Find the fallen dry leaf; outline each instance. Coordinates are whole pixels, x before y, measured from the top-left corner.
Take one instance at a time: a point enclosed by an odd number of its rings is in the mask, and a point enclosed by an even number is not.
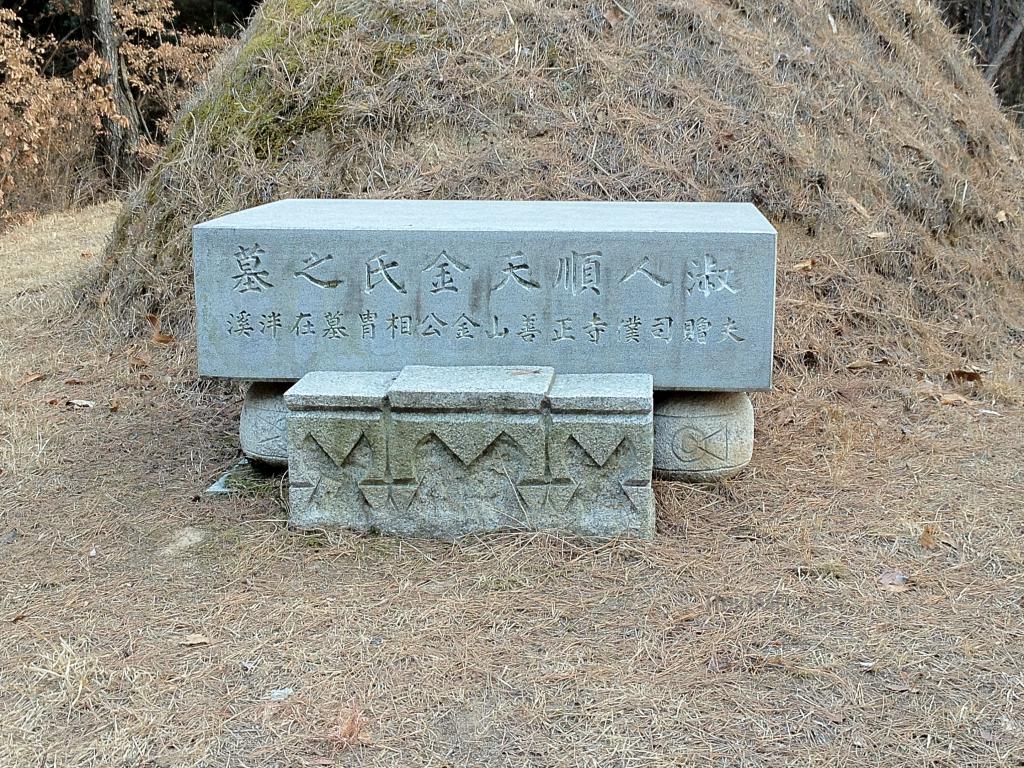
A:
[[[889,360],[886,358],[878,358],[873,360],[867,359],[857,359],[847,364],[846,368],[853,371],[877,368],[889,364]]]
[[[866,208],[861,204],[853,197],[848,197],[847,201],[850,206],[862,216],[865,218],[870,218],[870,215]]]
[[[328,735],[328,740],[332,742],[337,746],[343,748],[350,746],[357,741],[367,722],[363,712],[359,707],[353,705],[347,710],[343,710],[338,713],[336,729]]]
[[[83,385],[86,383],[84,380],[76,378],[69,378],[64,381],[64,385],[69,385],[74,386]]]
[[[974,382],[981,382],[983,374],[988,372],[987,370],[978,368],[973,366],[968,366],[963,368],[951,370],[947,375],[947,379],[955,383]]]
[[[936,523],[929,523],[924,526],[918,540],[919,544],[923,549],[931,551],[937,550],[942,544],[949,544],[949,540],[945,535],[940,526]]]
[[[941,387],[937,384],[925,378],[918,386],[914,387],[914,391],[923,397],[931,398],[940,404],[940,406],[970,406],[974,403],[972,399],[956,392],[943,392]]]
[[[197,633],[193,633],[185,636],[180,643],[182,646],[189,647],[196,647],[210,644],[210,640],[205,635]]]
[[[898,570],[886,570],[878,578],[879,585],[882,590],[894,593],[902,593],[911,590],[911,580],[907,575]]]
[[[71,399],[66,402],[66,405],[76,409],[91,408],[95,407],[95,402],[93,401],[77,399]]]
[[[155,314],[150,313],[146,315],[146,319],[149,324],[155,329],[159,329],[160,325],[160,321],[159,317]]]
[[[172,344],[176,342],[176,338],[172,335],[156,330],[151,339],[154,343],[161,344]]]
[[[792,270],[798,272],[810,272],[817,263],[817,259],[811,258],[793,265]]]
[[[972,401],[968,398],[958,393],[944,393],[939,398],[939,404],[949,406],[957,406],[965,404],[971,404]]]
[[[119,411],[120,405],[119,401],[116,399],[111,399],[108,406],[111,413],[115,413]]]
[[[130,355],[128,359],[129,366],[135,368],[140,368],[145,367],[149,365],[149,361],[143,357],[136,355]]]
[[[18,381],[16,386],[21,387],[34,382],[42,380],[46,378],[46,374],[40,372],[28,374]]]

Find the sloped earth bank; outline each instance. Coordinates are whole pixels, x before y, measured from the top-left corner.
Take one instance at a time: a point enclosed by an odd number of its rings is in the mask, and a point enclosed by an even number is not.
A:
[[[776,356],[780,367],[794,375],[836,373],[856,358],[884,358],[939,374],[966,364],[1019,370],[1024,342],[1024,135],[1000,112],[993,92],[931,4],[915,0],[485,0],[266,0],[243,35],[179,115],[167,147],[138,192],[129,199],[89,294],[108,311],[111,328],[128,336],[149,330],[144,317],[152,312],[183,338],[192,334],[190,225],[215,216],[286,197],[752,201],[780,230]]]
[[[755,462],[736,481],[711,486],[659,485],[659,534],[653,542],[590,543],[544,535],[498,535],[446,544],[334,533],[303,535],[287,530],[280,478],[239,497],[211,499],[201,492],[236,456],[238,395],[195,386],[187,344],[153,333],[126,349],[108,350],[91,324],[76,321],[68,285],[91,263],[80,252],[98,252],[113,209],[42,220],[0,239],[0,291],[7,321],[0,328],[0,766],[622,766],[699,765],[1020,766],[1024,747],[1024,507],[1020,384],[988,373],[980,390],[922,386],[911,370],[886,365],[843,372],[833,378],[780,375],[775,393],[756,396],[758,430]]]

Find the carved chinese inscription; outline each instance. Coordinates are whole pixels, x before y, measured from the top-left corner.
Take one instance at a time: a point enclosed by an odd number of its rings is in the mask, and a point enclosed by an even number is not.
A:
[[[400,314],[386,304],[363,305],[353,315],[359,318],[361,339],[376,339],[377,317],[385,317],[385,330],[390,339],[413,335],[413,327],[422,338],[443,337],[450,326],[455,339],[504,339],[510,335],[508,323],[517,321],[512,313],[497,312],[478,318],[465,311],[447,318],[433,309],[419,316]],[[706,345],[710,331],[717,326],[723,341],[744,342],[738,322],[729,315],[715,321],[704,316],[690,317],[670,315],[646,316],[630,312],[617,319],[617,340],[638,345],[648,336],[665,343],[673,342],[673,325],[682,324],[684,340]],[[601,296],[601,252],[573,252],[559,259],[552,286],[576,296],[591,294]],[[609,321],[596,312],[550,313],[549,343],[584,340],[598,345],[609,329]],[[468,291],[472,285],[469,266],[443,251],[422,270],[429,274],[430,295]],[[382,250],[365,263],[365,294],[372,295],[378,286],[386,286],[399,295],[409,293],[399,274],[400,262]],[[695,273],[696,261],[687,274],[687,293],[696,291],[706,297],[718,291],[739,292],[731,283],[733,270],[719,268],[715,259],[705,258],[703,272]],[[543,290],[522,252],[517,252],[498,270],[489,292],[499,292],[507,286],[518,286],[530,292]],[[272,289],[269,270],[260,269],[266,250],[239,248],[247,255],[238,262],[246,268],[234,277],[239,293]],[[345,283],[344,278],[322,278],[312,271],[333,259],[333,255],[318,256],[315,252],[301,260],[303,267],[293,274],[320,288],[336,288]],[[514,335],[531,344],[543,336],[540,328],[546,304],[538,299],[535,312],[519,313],[519,327]],[[623,284],[640,277],[659,289],[671,286],[672,282],[652,270],[646,257],[628,269],[619,282]],[[322,334],[325,338],[349,338],[342,311],[324,311]],[[245,309],[227,314],[229,335],[249,337],[253,331],[251,314]],[[276,338],[282,326],[283,312],[273,309],[259,315],[259,333]],[[299,311],[293,317],[290,332],[296,336],[317,335],[313,312]]]
[[[703,258],[703,267],[699,267],[696,261],[691,261],[691,267],[687,274],[687,291],[692,294],[695,290],[707,298],[714,292],[725,291],[735,294],[739,291],[730,285],[733,269],[724,269],[719,267],[715,258],[707,254]]]
[[[517,314],[496,311],[488,316],[430,310],[420,315],[399,313],[387,304],[360,305],[352,316],[359,319],[358,339],[377,340],[378,317],[383,318],[384,339],[416,336],[423,339],[486,340],[498,342],[515,337],[530,345],[546,338],[551,345],[584,341],[600,346],[608,337],[618,343],[639,345],[651,339],[669,345],[675,340],[674,327],[683,329],[678,340],[706,346],[716,330],[718,342],[745,343],[739,322],[727,314],[716,320],[703,316],[625,314],[618,318],[613,328],[598,311],[551,314],[546,337],[541,328],[545,315],[543,303],[537,302],[537,311]],[[601,251],[573,252],[559,259],[552,286],[577,296],[588,294],[601,296]],[[468,265],[443,250],[421,270],[429,276],[429,295],[465,292],[472,287]],[[299,312],[292,314],[288,331],[293,337],[352,338],[344,321],[345,311]],[[687,276],[687,293],[697,292],[706,298],[719,291],[740,293],[733,285],[733,269],[719,267],[716,260],[706,256],[701,269],[692,261]],[[243,339],[253,338],[255,333],[277,339],[285,313],[274,308],[260,314],[256,326],[252,314],[245,309],[227,313],[227,335]],[[399,276],[400,262],[382,250],[366,262],[364,294],[372,295],[379,286],[404,295],[408,288]],[[543,290],[527,259],[519,251],[498,270],[491,292],[499,292],[507,286],[518,286],[527,291]],[[260,292],[273,288],[269,271],[261,268],[265,249],[245,249],[245,271],[233,276],[243,293],[250,290]],[[312,271],[334,259],[332,255],[318,256],[315,252],[301,260],[303,267],[293,274],[320,288],[336,288],[345,283],[344,278],[323,278]],[[639,278],[658,289],[669,287],[673,283],[652,270],[646,257],[626,271],[619,283]],[[518,327],[512,334],[509,323]]]
[[[458,293],[459,286],[455,278],[457,273],[465,273],[470,270],[470,266],[455,258],[449,257],[446,251],[442,251],[439,255],[430,262],[422,271],[430,273],[431,285],[430,292],[434,294],[445,292]]]
[[[389,259],[386,251],[382,251],[366,262],[366,282],[365,293],[371,293],[380,283],[385,283],[399,293],[405,294],[407,292],[403,283],[399,282],[397,275],[399,263],[396,259]]]
[[[500,290],[510,283],[518,285],[529,290],[538,290],[542,286],[532,278],[529,263],[521,252],[516,252],[502,269],[499,281],[492,287],[492,291]]]
[[[294,276],[303,278],[307,280],[312,284],[324,288],[336,288],[345,281],[341,278],[337,277],[333,278],[326,277],[322,274],[316,275],[317,268],[326,263],[334,260],[333,254],[327,254],[323,256],[319,256],[316,252],[312,252],[310,255],[302,260],[303,268],[294,272]]]
[[[422,208],[407,201],[324,201],[325,210],[353,211],[339,217],[336,230],[326,225],[306,231],[296,227],[294,214],[283,231],[224,222],[224,228],[196,229],[196,282],[201,372],[252,379],[295,379],[312,368],[343,370],[398,368],[407,363],[551,365],[564,372],[652,372],[658,388],[751,389],[766,387],[770,373],[774,299],[774,232],[749,206],[743,206],[739,234],[732,234],[715,206],[706,215],[722,221],[720,230],[704,224],[692,231],[668,218],[647,230],[629,231],[634,216],[643,221],[647,207],[637,206],[611,217],[614,233],[603,233],[608,208],[564,207],[554,204],[501,204],[493,221],[454,217],[451,231],[436,231],[448,222],[443,211],[460,209],[458,203],[425,203],[430,227],[404,213]],[[269,205],[299,211],[301,201]],[[526,214],[537,210],[540,224]]]
[[[234,255],[238,268],[238,273],[232,276],[234,282],[234,290],[240,293],[245,293],[251,291],[260,292],[266,288],[272,288],[273,284],[268,281],[269,272],[261,267],[262,262],[261,258],[265,253],[258,243],[250,247],[243,245],[238,245]]]

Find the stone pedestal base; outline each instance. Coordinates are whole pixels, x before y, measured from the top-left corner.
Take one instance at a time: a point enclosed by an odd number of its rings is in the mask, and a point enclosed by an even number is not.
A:
[[[288,383],[252,383],[246,393],[240,418],[239,434],[241,447],[244,454],[251,462],[282,468],[288,466],[286,423],[288,409],[284,399],[284,393],[292,385]]]
[[[463,535],[506,529],[527,530],[555,529],[588,536],[653,536],[654,503],[651,485],[652,449],[652,378],[647,375],[555,375],[551,368],[467,367],[439,368],[410,366],[399,374],[318,372],[307,375],[287,393],[290,470],[290,521],[301,528],[337,525],[356,530],[448,539]]]
[[[660,479],[703,482],[729,477],[736,474],[750,462],[753,448],[753,409],[747,393],[711,393],[684,392],[680,393],[660,393],[656,398],[654,410],[654,475]]]

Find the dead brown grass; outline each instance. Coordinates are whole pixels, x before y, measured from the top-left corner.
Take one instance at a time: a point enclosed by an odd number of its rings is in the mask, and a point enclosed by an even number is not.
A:
[[[755,461],[741,477],[716,486],[659,485],[659,536],[652,542],[589,543],[544,535],[502,535],[445,544],[344,534],[301,535],[287,531],[279,480],[232,499],[209,499],[200,492],[237,454],[237,397],[195,387],[188,346],[135,339],[127,350],[108,351],[95,324],[62,321],[75,299],[54,281],[18,306],[18,324],[2,323],[0,523],[0,765],[7,766],[561,766],[1020,766],[1024,760],[1024,632],[1024,412],[1014,383],[1002,380],[1000,397],[963,387],[964,403],[944,406],[906,370],[890,365],[812,377],[781,370],[775,393],[759,395]],[[80,270],[80,250],[97,250],[99,236],[55,252],[48,218],[0,240],[0,265],[57,255]],[[95,407],[68,408],[71,398],[95,402]]]
[[[0,761],[5,766],[399,765],[668,766],[1019,766],[1024,764],[1024,536],[1024,399],[1021,388],[1023,143],[928,4],[907,0],[432,3],[270,0],[239,47],[183,115],[166,156],[127,208],[93,286],[116,329],[130,332],[127,350],[111,346],[100,325],[66,319],[74,301],[56,284],[24,303],[18,325],[0,325],[3,470],[0,481]],[[230,500],[210,500],[200,492],[236,455],[237,396],[194,384],[187,226],[215,213],[290,195],[754,200],[781,229],[776,391],[758,396],[756,460],[739,479],[711,487],[660,484],[657,540],[595,544],[544,535],[492,536],[446,544],[287,531],[280,479]],[[155,310],[180,342],[156,345],[143,316]],[[971,363],[984,368],[980,383],[947,381],[946,374]]]

